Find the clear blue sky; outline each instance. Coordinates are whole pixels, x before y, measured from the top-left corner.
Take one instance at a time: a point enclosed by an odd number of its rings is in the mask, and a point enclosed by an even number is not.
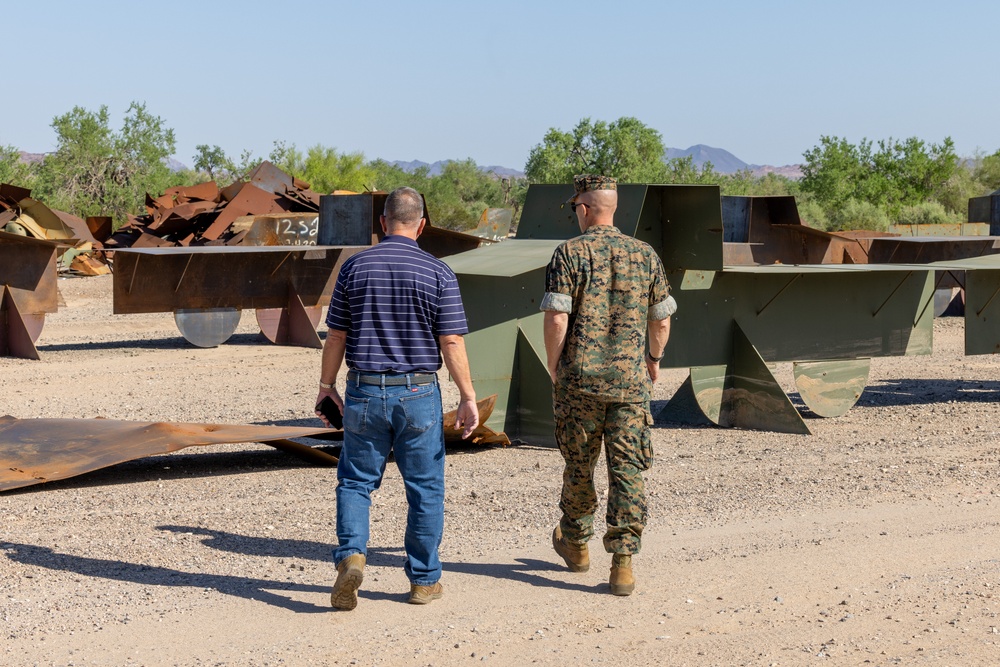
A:
[[[140,101],[175,130],[178,160],[191,166],[196,144],[218,144],[234,157],[246,148],[265,158],[276,139],[304,148],[317,144],[392,160],[474,159],[479,164],[522,168],[530,151],[551,127],[569,130],[583,117],[606,120],[633,115],[662,134],[666,146],[681,148],[700,143],[727,149],[748,163],[780,165],[796,162],[826,134],[851,140],[916,137],[936,143],[951,135],[960,155],[1000,150],[1000,86],[996,78],[1000,55],[993,35],[1000,24],[1000,2],[950,0],[942,2],[880,0],[825,2],[788,1],[532,2],[352,2],[301,0],[294,2],[110,2],[40,2],[9,3],[4,9],[4,102],[0,109],[0,144],[43,153],[55,148],[51,120],[78,105],[93,110],[107,104],[117,129],[131,100]]]

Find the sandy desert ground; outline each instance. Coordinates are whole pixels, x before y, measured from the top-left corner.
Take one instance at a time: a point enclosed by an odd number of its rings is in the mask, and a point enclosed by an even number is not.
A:
[[[560,567],[551,545],[562,462],[557,450],[524,442],[507,448],[454,447],[448,452],[444,598],[424,607],[407,605],[401,547],[406,503],[393,465],[374,501],[370,561],[356,611],[331,611],[335,469],[313,466],[259,444],[217,445],[146,458],[66,480],[0,494],[0,665],[581,665],[1000,665],[1000,501],[997,496],[1000,467],[1000,357],[964,357],[962,319],[937,320],[933,356],[873,360],[869,385],[856,407],[836,420],[807,417],[811,437],[659,424],[653,433],[657,460],[647,477],[651,516],[641,555],[635,559],[637,590],[630,598],[611,597],[606,584],[610,558],[594,540],[591,571],[576,575]],[[113,316],[110,277],[59,280],[66,305],[48,318],[38,343],[42,361],[0,358],[0,413],[18,417],[109,418],[154,421],[318,425],[311,411],[318,377],[319,351],[271,345],[259,334],[251,311],[229,343],[213,349],[194,348],[180,337],[170,315]],[[671,370],[657,387],[655,409],[681,384],[687,371]],[[790,368],[778,365],[778,378],[793,392]],[[445,409],[453,408],[457,392],[448,390]]]

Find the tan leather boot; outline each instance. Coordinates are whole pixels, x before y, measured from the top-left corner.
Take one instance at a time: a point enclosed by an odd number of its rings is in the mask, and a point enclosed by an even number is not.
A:
[[[416,604],[420,605],[427,604],[434,600],[440,599],[443,595],[443,587],[440,581],[430,585],[421,585],[411,584],[410,596],[408,600],[409,604]]]
[[[345,610],[353,610],[358,604],[357,592],[363,580],[363,572],[366,562],[365,555],[358,553],[354,553],[345,558],[337,565],[338,575],[331,594],[331,605],[335,608]]]
[[[571,571],[576,572],[585,572],[589,570],[590,564],[588,548],[586,544],[579,545],[568,542],[563,536],[561,532],[561,527],[557,525],[553,532],[552,538],[553,546],[558,555],[562,557]]]
[[[612,594],[619,596],[626,596],[631,595],[635,587],[635,582],[632,569],[630,554],[614,554],[613,556],[609,582]]]

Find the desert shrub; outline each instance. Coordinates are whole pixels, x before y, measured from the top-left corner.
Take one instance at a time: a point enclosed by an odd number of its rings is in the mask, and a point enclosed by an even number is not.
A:
[[[870,202],[853,199],[848,199],[842,207],[831,212],[829,216],[830,224],[828,229],[832,231],[847,230],[859,230],[886,231],[890,223],[889,217],[885,211]]]
[[[900,214],[899,219],[899,224],[942,224],[962,221],[961,217],[954,214],[950,214],[941,203],[934,201],[928,201],[916,205],[903,207]]]

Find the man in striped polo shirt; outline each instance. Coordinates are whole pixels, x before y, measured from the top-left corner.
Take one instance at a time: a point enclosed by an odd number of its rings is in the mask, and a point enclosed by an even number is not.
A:
[[[326,320],[329,329],[323,351],[320,387],[317,404],[329,395],[344,417],[344,442],[339,461],[336,495],[338,547],[332,552],[338,573],[330,603],[338,609],[355,609],[367,554],[371,493],[380,486],[389,453],[393,453],[403,479],[409,508],[404,543],[406,555],[405,572],[411,583],[409,603],[425,604],[442,596],[441,565],[438,553],[444,526],[444,446],[442,401],[436,373],[444,361],[461,394],[455,425],[466,439],[478,425],[478,412],[463,336],[468,330],[456,276],[447,265],[419,248],[416,242],[426,223],[421,195],[405,186],[389,194],[380,221],[386,235],[379,244],[348,259],[339,273]],[[343,398],[335,386],[344,360],[349,368]]]

